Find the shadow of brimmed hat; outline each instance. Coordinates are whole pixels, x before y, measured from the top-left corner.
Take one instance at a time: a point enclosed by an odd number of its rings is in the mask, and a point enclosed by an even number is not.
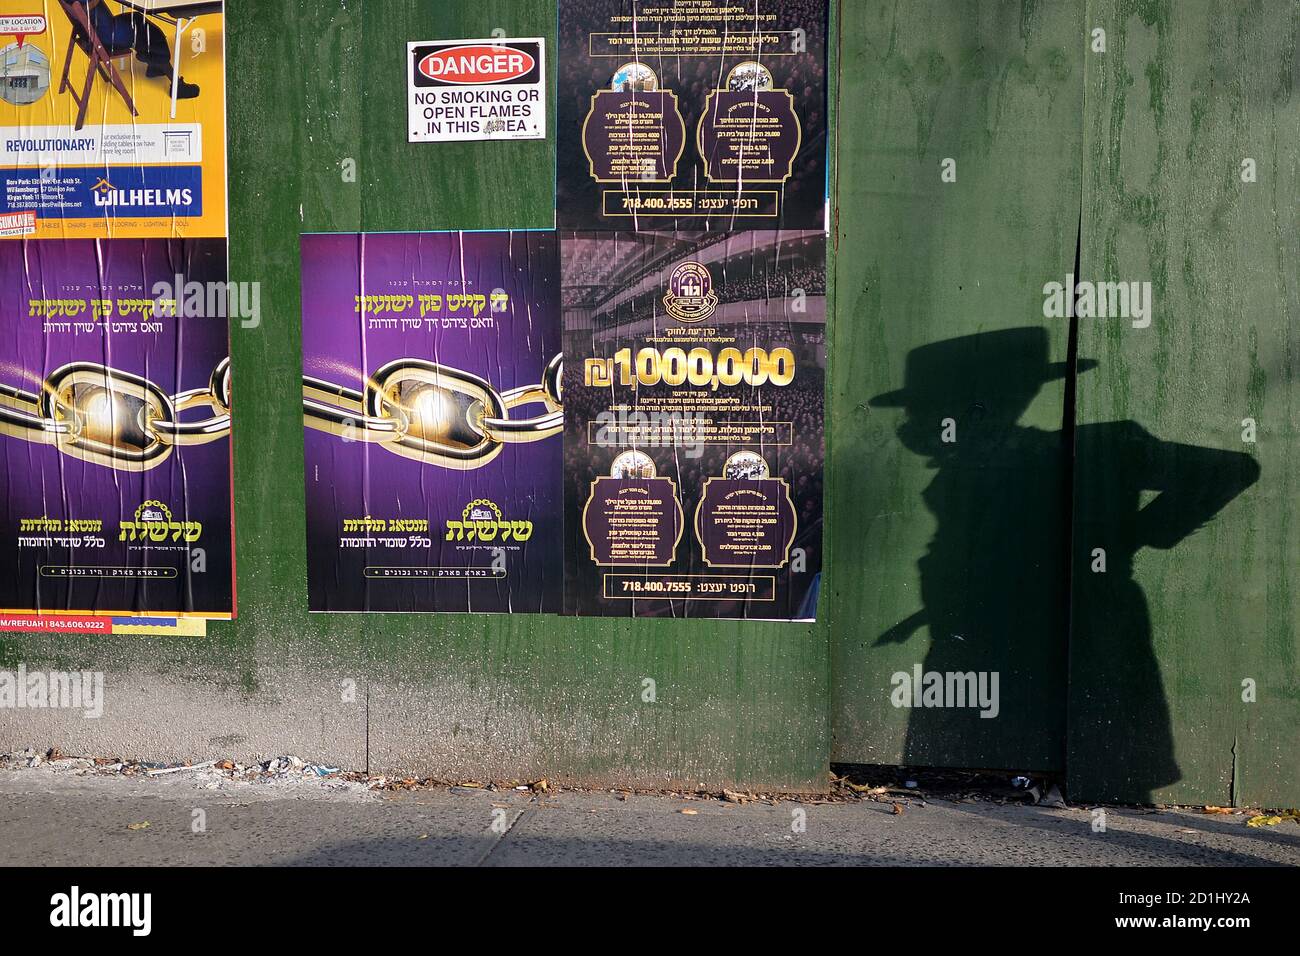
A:
[[[870,407],[905,407],[925,402],[941,401],[955,394],[1000,393],[1034,391],[1044,383],[1066,377],[1069,363],[1048,361],[1049,341],[1047,330],[1041,327],[1026,327],[979,333],[920,346],[909,352],[905,364],[903,387],[871,398],[868,403]],[[1080,373],[1097,367],[1097,360],[1079,359],[1076,367]]]

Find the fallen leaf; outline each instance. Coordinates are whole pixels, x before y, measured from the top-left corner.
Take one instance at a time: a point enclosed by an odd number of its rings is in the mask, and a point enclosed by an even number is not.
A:
[[[1203,813],[1210,814],[1231,814],[1234,812],[1233,808],[1214,806],[1205,806],[1202,810]]]
[[[1288,819],[1293,820],[1300,824],[1300,810],[1292,809],[1288,809],[1277,815],[1266,815],[1262,814],[1251,817],[1247,822],[1247,826],[1253,827],[1272,826]]]
[[[848,787],[855,792],[871,795],[887,792],[890,788],[885,786],[879,786],[873,787],[869,784],[865,785],[858,785],[849,783]]]
[[[679,811],[681,814],[688,815],[698,815],[698,810],[693,809],[689,808],[686,808]]]
[[[127,825],[127,830],[138,831],[147,829],[151,826],[147,820],[143,822],[133,823]]]
[[[904,810],[903,804],[896,802],[892,804],[892,811],[893,815],[899,815],[903,814]]]

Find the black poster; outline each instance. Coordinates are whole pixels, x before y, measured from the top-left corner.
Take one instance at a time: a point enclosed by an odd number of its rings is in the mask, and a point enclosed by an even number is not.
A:
[[[824,380],[826,352],[825,235],[819,230],[785,232],[754,230],[735,234],[565,233],[561,238],[565,365],[565,610],[579,615],[810,620],[815,617],[822,549]]]
[[[690,3],[641,0],[562,0],[560,7],[560,52],[558,174],[558,224],[561,229],[708,231],[750,229],[824,229],[826,221],[827,147],[826,43],[828,16],[826,0],[694,0]]]

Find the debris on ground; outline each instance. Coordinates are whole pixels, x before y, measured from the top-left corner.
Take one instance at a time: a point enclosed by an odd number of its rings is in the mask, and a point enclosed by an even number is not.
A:
[[[201,763],[192,765],[188,764],[172,767],[168,767],[148,770],[147,774],[152,776],[175,773],[185,771],[195,771],[216,765],[215,759]]]
[[[1038,805],[1051,808],[1063,808],[1067,805],[1058,786],[1053,783],[1049,788],[1046,793],[1039,801]]]
[[[843,775],[831,774],[831,799],[852,800],[867,800],[891,805],[897,802],[904,806],[923,806],[932,799],[960,802],[1025,803],[1026,792],[1017,785],[1009,785],[1006,775],[968,771],[956,771],[895,767],[852,765],[843,768]],[[1016,778],[1027,783],[1029,778]],[[1030,800],[1037,801],[1037,793]]]
[[[294,755],[280,755],[245,764],[229,758],[190,762],[162,762],[128,759],[117,756],[69,757],[54,747],[42,752],[29,748],[20,752],[0,753],[0,770],[39,769],[46,772],[190,782],[205,789],[220,789],[237,784],[284,786],[311,782],[326,789],[364,794],[445,789],[454,794],[473,794],[514,792],[544,803],[567,790],[589,792],[591,788],[559,786],[549,778],[500,781],[455,780],[408,776],[391,778],[308,761]],[[673,795],[684,801],[707,801],[739,806],[754,804],[770,806],[793,802],[808,806],[869,801],[884,804],[894,816],[934,800],[962,803],[1028,804],[1069,810],[1059,784],[1046,777],[998,772],[854,765],[836,765],[830,774],[827,790],[815,793],[741,791],[724,787],[714,790],[699,784],[695,789],[613,787],[607,791],[615,800],[626,801],[631,795]],[[1274,826],[1287,820],[1300,823],[1300,810],[1230,808],[1208,805],[1189,808],[1206,814],[1245,816],[1249,827]],[[1137,813],[1160,813],[1169,808],[1135,807]],[[695,816],[700,811],[687,807],[681,813]]]
[[[126,759],[114,756],[99,756],[87,758],[68,757],[54,747],[43,753],[29,748],[21,752],[0,754],[0,770],[34,768],[57,772],[71,772],[78,775],[157,778],[183,776],[208,789],[217,789],[229,783],[285,783],[301,778],[305,778],[360,787],[368,781],[367,774],[355,772],[345,773],[336,767],[310,763],[294,755],[279,756],[246,765],[230,759],[214,759],[197,762],[163,762]]]
[[[856,784],[850,781],[845,778],[834,782],[840,783],[852,791],[859,794],[866,795],[876,795],[888,792],[890,788],[885,786],[876,786],[874,787],[869,784]]]
[[[1019,775],[1012,778],[1011,783],[1012,787],[1022,791],[1030,798],[1029,802],[1036,805],[1041,803],[1044,784],[1028,776]]]
[[[1247,827],[1255,827],[1274,826],[1288,819],[1300,823],[1300,810],[1289,809],[1280,813],[1274,814],[1258,814],[1253,816],[1246,821]]]

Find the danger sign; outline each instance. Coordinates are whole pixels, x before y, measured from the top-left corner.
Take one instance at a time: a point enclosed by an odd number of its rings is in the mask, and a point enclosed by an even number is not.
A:
[[[544,39],[538,38],[413,42],[408,44],[409,142],[426,142],[507,139],[545,139],[546,133]]]

